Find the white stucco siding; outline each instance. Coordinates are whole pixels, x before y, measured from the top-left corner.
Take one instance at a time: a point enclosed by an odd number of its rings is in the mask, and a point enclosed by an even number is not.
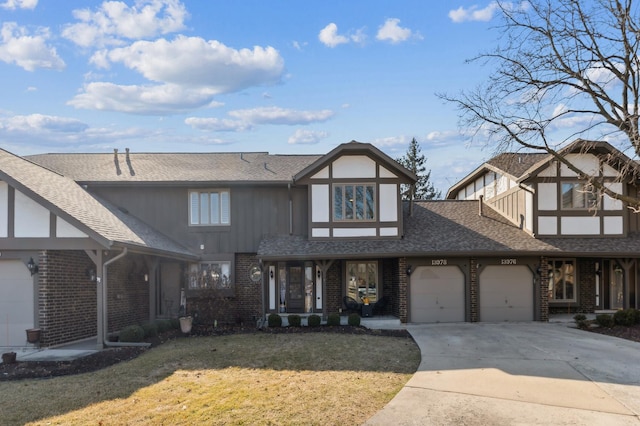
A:
[[[396,227],[384,227],[380,228],[380,236],[383,237],[394,236],[398,236],[398,228]]]
[[[333,231],[333,237],[341,237],[339,238],[348,237],[372,237],[376,236],[376,228],[334,228]]]
[[[0,237],[8,237],[8,183],[0,181]]]
[[[323,184],[315,184],[311,185],[312,197],[312,222],[317,223],[324,223],[329,222],[330,212],[329,189],[329,185]]]
[[[15,237],[22,237],[27,238],[34,237],[41,237],[45,238],[50,236],[50,215],[49,211],[17,190],[15,192],[15,206],[14,233]]]
[[[553,177],[557,176],[557,163],[554,161],[555,162],[551,162],[549,166],[539,172],[538,175],[540,177]]]
[[[330,235],[330,230],[327,228],[312,228],[312,237],[320,238],[325,237],[329,237]]]
[[[380,184],[379,189],[379,200],[380,222],[392,222],[398,220],[398,188],[396,184]]]
[[[375,161],[368,157],[363,155],[357,156],[343,156],[337,159],[333,163],[333,178],[376,178],[376,165]]]
[[[604,217],[604,234],[609,235],[622,235],[624,230],[623,225],[623,217]]]
[[[607,164],[603,164],[603,175],[607,177],[618,177],[619,175],[619,171]]]
[[[379,166],[379,177],[382,178],[397,178],[397,176],[393,173],[384,167],[383,166]]]
[[[562,235],[596,235],[600,234],[600,218],[591,216],[589,217],[561,217],[561,229]]]
[[[88,235],[78,229],[64,220],[57,216],[56,221],[56,237],[61,238],[88,238]]]
[[[623,210],[623,203],[619,200],[614,199],[605,194],[603,206],[604,210]],[[618,183],[606,183],[605,186],[609,189],[618,194],[622,194],[623,190],[622,183],[616,182]]]
[[[538,186],[537,196],[538,198],[538,210],[548,211],[549,210],[557,210],[557,187],[556,183],[539,183]]]
[[[553,216],[539,216],[538,219],[538,235],[558,235],[558,224],[557,217]]]
[[[599,160],[594,155],[590,154],[567,154],[565,158],[572,164],[580,170],[589,175],[599,175]],[[573,171],[569,170],[565,164],[561,164],[561,176],[566,177],[573,177],[578,176]]]
[[[329,167],[327,166],[319,171],[315,174],[311,176],[311,179],[325,179],[329,178]]]

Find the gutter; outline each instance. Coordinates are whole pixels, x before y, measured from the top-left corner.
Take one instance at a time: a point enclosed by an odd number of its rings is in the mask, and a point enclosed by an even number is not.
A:
[[[107,337],[108,335],[108,322],[107,299],[107,267],[116,261],[126,256],[128,252],[128,248],[124,247],[123,251],[118,255],[103,264],[102,279],[102,294],[103,316],[103,345],[107,347],[122,347],[126,346],[147,347],[151,345],[150,343],[136,342],[109,342]]]

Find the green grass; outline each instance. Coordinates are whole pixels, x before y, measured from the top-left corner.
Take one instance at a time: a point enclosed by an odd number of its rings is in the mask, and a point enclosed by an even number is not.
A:
[[[166,343],[130,361],[93,373],[42,380],[29,380],[0,383],[0,393],[3,397],[1,424],[85,425],[154,424],[178,425],[199,424],[315,424],[331,425],[361,424],[379,410],[397,393],[416,370],[420,359],[419,349],[411,339],[379,336],[318,333],[290,334],[265,334],[260,333],[216,337],[184,338]]]

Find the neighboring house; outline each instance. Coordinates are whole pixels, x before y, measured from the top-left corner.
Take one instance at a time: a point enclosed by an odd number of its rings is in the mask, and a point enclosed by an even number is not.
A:
[[[547,155],[502,155],[486,163],[452,188],[446,201],[401,202],[400,185],[415,183],[416,176],[370,144],[349,142],[324,155],[272,155],[265,153],[167,153],[47,154],[19,157],[0,150],[0,346],[25,346],[25,330],[36,326],[42,330],[41,345],[50,346],[97,336],[99,345],[124,326],[158,318],[172,318],[187,312],[206,324],[254,324],[270,313],[310,315],[346,312],[345,296],[360,303],[367,298],[383,314],[404,322],[500,321],[546,321],[551,311],[585,311],[638,306],[636,254],[640,251],[637,218],[617,200],[589,196],[580,183]],[[605,143],[589,144],[590,152],[576,154],[575,160],[595,168],[612,189],[628,193],[636,191],[634,183],[620,183],[615,158],[604,154],[622,155]],[[581,140],[564,152],[572,157]]]

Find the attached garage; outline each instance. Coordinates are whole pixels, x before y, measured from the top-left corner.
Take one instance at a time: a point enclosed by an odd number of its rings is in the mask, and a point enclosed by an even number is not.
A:
[[[2,260],[0,264],[0,346],[7,347],[20,347],[26,345],[26,330],[34,327],[34,291],[33,280],[25,264],[19,260]]]
[[[419,323],[454,322],[465,322],[465,276],[457,266],[442,266],[432,267],[422,266],[416,268],[410,277],[410,322]]]
[[[517,265],[488,265],[481,271],[479,283],[479,321],[493,322],[512,321],[532,321],[534,317],[534,301],[533,274],[527,266]]]

